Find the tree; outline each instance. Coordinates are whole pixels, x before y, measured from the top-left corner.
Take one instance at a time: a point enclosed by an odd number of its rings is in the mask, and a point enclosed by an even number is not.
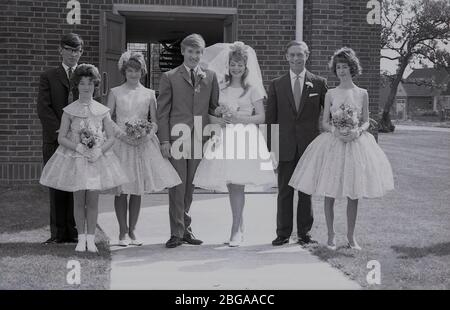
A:
[[[382,115],[379,125],[380,132],[392,132],[395,128],[390,119],[390,110],[394,102],[398,86],[401,81],[405,70],[411,62],[418,62],[421,64],[426,61],[430,61],[437,67],[443,67],[449,70],[450,66],[450,54],[448,49],[450,38],[450,4],[449,0],[415,0],[411,1],[397,0],[383,0],[381,19],[382,24],[381,39],[381,49],[386,51],[390,50],[393,56],[382,55],[381,57],[386,59],[398,61],[398,66],[395,74],[391,80],[391,89],[383,109]]]

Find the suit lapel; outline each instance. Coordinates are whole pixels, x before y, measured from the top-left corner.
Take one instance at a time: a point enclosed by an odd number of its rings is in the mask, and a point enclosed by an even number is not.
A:
[[[311,73],[308,71],[306,71],[305,74],[304,84],[303,86],[302,93],[300,101],[299,110],[297,114],[297,117],[299,117],[305,105],[306,101],[309,96],[309,92],[310,88],[308,87],[307,86],[307,82],[312,82],[311,77]]]
[[[57,70],[57,74],[59,79],[64,86],[68,89],[70,89],[69,85],[69,81],[66,73],[63,67],[60,65]]]
[[[297,114],[295,103],[293,95],[292,86],[290,77],[290,73],[288,72],[282,79],[282,84],[284,93],[285,93],[288,98],[289,103],[292,109],[294,114]]]
[[[179,68],[178,72],[182,75],[183,79],[192,87],[193,87],[190,77],[190,76],[185,67],[183,63]]]

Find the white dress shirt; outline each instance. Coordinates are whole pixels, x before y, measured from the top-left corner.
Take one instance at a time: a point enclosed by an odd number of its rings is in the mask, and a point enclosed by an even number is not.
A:
[[[66,73],[66,76],[69,78],[68,72],[69,68],[70,67],[65,64],[63,62],[62,65]],[[75,70],[77,66],[78,65],[76,65],[72,67],[72,75]]]

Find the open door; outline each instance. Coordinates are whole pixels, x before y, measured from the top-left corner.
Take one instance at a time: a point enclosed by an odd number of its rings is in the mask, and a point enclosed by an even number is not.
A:
[[[118,69],[117,65],[121,55],[126,49],[126,28],[125,18],[120,15],[113,14],[109,12],[102,12],[100,30],[100,71],[102,80],[100,90],[102,103],[106,105],[107,96],[109,89],[110,89],[121,84],[123,80],[122,76]]]
[[[232,43],[236,41],[237,39],[237,15],[229,15],[224,21],[224,34],[223,32],[224,43]]]

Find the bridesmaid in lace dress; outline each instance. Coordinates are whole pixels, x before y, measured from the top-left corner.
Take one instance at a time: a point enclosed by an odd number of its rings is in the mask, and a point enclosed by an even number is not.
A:
[[[388,191],[394,188],[393,174],[389,161],[371,134],[367,132],[369,125],[368,91],[353,84],[353,77],[360,73],[361,69],[358,59],[352,49],[345,47],[335,52],[330,62],[330,68],[339,79],[341,83],[337,87],[328,91],[325,98],[324,116],[322,123],[325,132],[318,136],[308,147],[300,159],[289,183],[294,188],[311,195],[325,196],[324,208],[328,232],[327,248],[336,250],[335,234],[333,225],[334,213],[333,209],[335,198],[347,198],[347,246],[353,249],[362,249],[355,240],[354,233],[357,214],[358,200],[364,197],[369,198],[381,197]],[[344,114],[354,118],[352,129],[348,130],[338,122]]]
[[[168,160],[162,157],[159,147],[159,142],[155,134],[157,130],[156,119],[156,100],[154,91],[143,86],[139,81],[146,72],[146,64],[142,54],[130,51],[123,53],[119,61],[119,69],[126,79],[125,83],[110,90],[108,103],[114,121],[115,134],[118,139],[113,148],[115,153],[119,158],[131,182],[114,189],[115,199],[115,209],[120,228],[119,239],[119,246],[142,245],[135,235],[135,230],[141,206],[141,196],[145,193],[155,192],[178,185],[181,181],[177,173]],[[152,127],[151,131],[147,136],[137,139],[127,136],[125,122],[138,120],[146,120],[151,121]],[[129,211],[129,219],[127,224],[127,215]]]

